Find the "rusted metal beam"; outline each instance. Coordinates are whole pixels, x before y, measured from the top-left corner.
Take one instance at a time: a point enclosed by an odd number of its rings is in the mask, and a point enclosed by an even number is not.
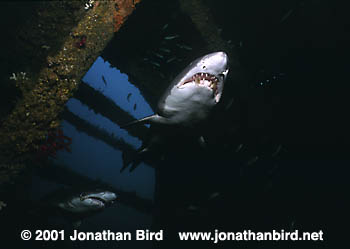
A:
[[[222,50],[228,53],[231,60],[230,62],[233,67],[239,66],[238,56],[234,48],[230,47],[227,41],[223,40],[220,34],[219,29],[215,22],[212,14],[209,7],[205,3],[203,0],[179,0],[180,6],[183,12],[184,12],[189,16],[199,32],[200,32],[204,40],[206,41],[208,49],[212,51]]]
[[[78,90],[74,95],[75,98],[79,100],[82,104],[86,105],[96,113],[100,113],[103,116],[107,118],[114,123],[119,125],[123,125],[136,120],[135,118],[127,112],[122,109],[111,100],[104,95],[87,84],[82,82]],[[148,132],[148,128],[142,125],[137,126],[132,126],[126,128],[129,134],[138,138],[143,141]]]
[[[5,168],[11,168],[17,164],[21,165],[15,169],[22,168],[30,154],[38,150],[40,144],[46,137],[48,130],[57,128],[60,123],[59,115],[68,100],[78,88],[80,80],[112,38],[135,8],[135,3],[141,1],[123,0],[113,1],[95,1],[91,8],[84,10],[84,2],[81,0],[81,11],[76,13],[85,13],[75,27],[61,39],[63,43],[54,45],[59,46],[58,52],[48,56],[37,77],[31,77],[31,72],[15,75],[14,79],[18,87],[22,92],[22,98],[18,101],[10,114],[2,121],[0,131],[0,184],[5,178],[1,177]],[[62,2],[52,2],[57,4],[57,9],[53,8],[49,14],[46,9],[38,8],[37,17],[44,23],[62,7]],[[65,6],[76,8],[77,3],[73,1],[66,1]],[[59,32],[54,24],[47,32],[48,37],[51,33]],[[61,20],[53,18],[57,23]],[[41,27],[32,27],[36,30]],[[45,47],[49,48],[50,44]]]

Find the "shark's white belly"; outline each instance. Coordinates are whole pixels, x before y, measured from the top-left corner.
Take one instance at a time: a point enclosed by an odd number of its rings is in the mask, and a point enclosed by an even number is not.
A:
[[[211,110],[216,104],[213,93],[212,91],[204,87],[196,85],[195,83],[192,83],[183,88],[174,87],[171,91],[169,95],[164,99],[163,106],[161,112],[167,117],[171,123],[176,124],[180,124],[185,126],[189,126],[196,123],[201,121],[207,118]]]

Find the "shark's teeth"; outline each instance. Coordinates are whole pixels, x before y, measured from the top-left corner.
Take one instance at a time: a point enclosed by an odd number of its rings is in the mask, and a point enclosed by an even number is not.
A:
[[[181,83],[176,87],[181,88],[183,88],[185,84],[190,83],[194,83],[197,85],[204,86],[209,88],[213,90],[213,91],[216,96],[218,92],[217,85],[219,81],[219,80],[216,76],[206,73],[198,73]]]

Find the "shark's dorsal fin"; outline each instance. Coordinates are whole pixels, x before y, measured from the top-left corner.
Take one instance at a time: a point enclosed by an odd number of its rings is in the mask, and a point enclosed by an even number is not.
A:
[[[120,126],[121,128],[125,128],[130,126],[138,124],[153,123],[168,124],[170,121],[168,119],[161,116],[157,114],[153,114],[155,115],[148,116],[138,120],[130,122],[130,123]]]

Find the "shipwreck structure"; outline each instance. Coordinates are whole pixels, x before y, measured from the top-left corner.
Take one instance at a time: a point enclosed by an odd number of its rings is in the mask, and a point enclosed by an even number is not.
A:
[[[152,1],[145,4],[130,0],[116,0],[114,1],[69,1],[22,5],[8,3],[5,7],[18,14],[25,13],[25,17],[16,22],[14,30],[8,30],[10,39],[9,52],[13,54],[8,64],[1,76],[5,82],[2,86],[3,104],[1,110],[0,143],[1,152],[0,177],[0,184],[12,181],[13,177],[25,169],[31,161],[50,131],[55,130],[63,118],[81,130],[121,150],[133,150],[126,143],[111,136],[106,132],[85,122],[64,108],[66,102],[72,97],[76,98],[88,107],[119,125],[132,121],[134,118],[100,93],[80,80],[99,55],[122,71],[128,74],[130,82],[139,88],[146,101],[154,108],[160,95],[176,72],[182,69],[182,64],[190,62],[189,53],[199,55],[211,50],[226,50],[233,59],[232,65],[237,66],[238,62],[233,44],[223,39],[208,6],[201,1],[171,1],[164,7],[160,1]],[[129,134],[143,140],[146,133],[144,127],[128,129]],[[155,14],[158,20],[158,24],[148,17]],[[128,19],[129,15],[136,9],[137,14]],[[186,27],[179,32],[178,25]],[[142,30],[139,21],[144,20]],[[26,23],[25,18],[31,19]],[[21,56],[21,61],[16,60]]]

